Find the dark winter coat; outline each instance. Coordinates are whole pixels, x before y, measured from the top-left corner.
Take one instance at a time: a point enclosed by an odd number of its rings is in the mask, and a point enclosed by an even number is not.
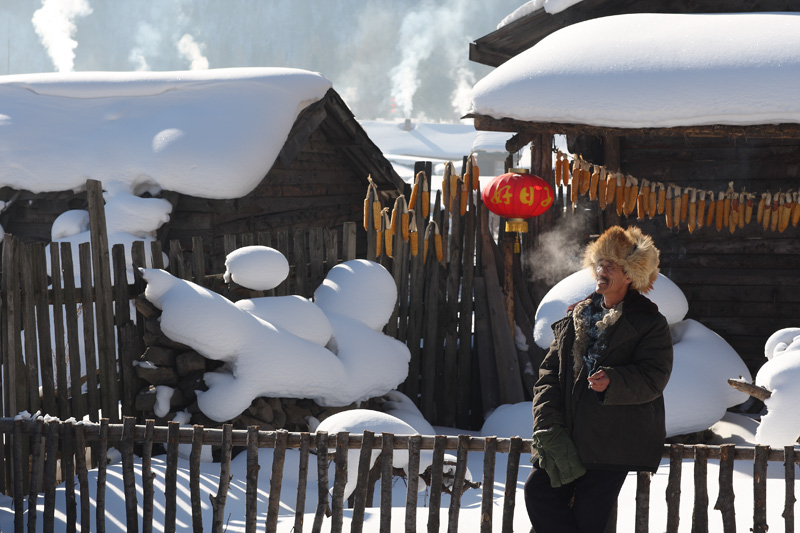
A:
[[[600,354],[598,364],[609,376],[609,386],[604,392],[598,393],[588,388],[586,368],[573,352],[576,336],[576,330],[572,310],[562,319],[553,324],[555,338],[540,368],[539,378],[534,388],[533,411],[535,429],[562,423],[569,431],[586,468],[655,472],[660,462],[665,438],[665,413],[662,393],[670,377],[673,359],[672,339],[666,319],[651,301],[636,291],[630,289],[623,301],[621,316],[608,328],[607,347]]]

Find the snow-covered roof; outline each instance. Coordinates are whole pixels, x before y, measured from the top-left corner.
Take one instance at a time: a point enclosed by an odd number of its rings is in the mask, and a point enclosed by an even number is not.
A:
[[[746,125],[800,122],[800,37],[800,15],[788,13],[750,13],[746,14],[626,14],[595,19],[571,25],[550,35],[528,50],[504,63],[473,87],[473,112],[478,115],[532,122],[549,122],[625,128],[642,128],[711,125]]]
[[[405,122],[364,120],[360,122],[370,138],[385,154],[401,156],[410,156],[420,159],[460,160],[472,151],[505,152],[505,143],[510,137],[510,133],[484,132],[477,132],[472,124],[454,123],[425,123],[409,121]]]
[[[497,25],[497,30],[525,16],[543,8],[546,13],[553,14],[558,13],[572,6],[581,2],[583,0],[530,0],[519,7],[506,17]]]
[[[332,83],[318,73],[286,68],[235,68],[176,72],[76,72],[0,76],[0,185],[36,192],[82,189],[87,178],[127,183],[134,190],[161,188],[208,198],[236,198],[246,195],[263,179],[275,161],[299,113],[308,105],[323,98]]]

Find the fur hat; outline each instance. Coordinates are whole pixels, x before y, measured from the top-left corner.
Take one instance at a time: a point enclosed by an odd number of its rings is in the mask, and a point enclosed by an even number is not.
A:
[[[596,278],[596,265],[603,259],[611,261],[622,267],[623,271],[632,281],[630,287],[642,293],[646,293],[651,290],[659,272],[659,251],[655,246],[651,237],[643,234],[639,228],[634,226],[624,229],[618,226],[613,226],[607,230],[595,241],[587,246],[584,254],[583,263],[584,268],[591,267],[592,273]]]

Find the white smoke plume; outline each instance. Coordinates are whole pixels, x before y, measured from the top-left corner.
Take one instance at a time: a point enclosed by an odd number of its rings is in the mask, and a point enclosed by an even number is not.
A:
[[[176,45],[182,57],[190,61],[190,70],[207,70],[209,67],[209,62],[207,58],[203,56],[202,51],[203,46],[195,41],[194,37],[189,34],[184,34]]]
[[[531,272],[531,276],[534,281],[542,281],[548,285],[553,285],[573,273],[581,269],[584,248],[588,238],[587,231],[588,225],[587,212],[578,211],[573,214],[566,214],[559,219],[554,229],[539,236],[539,245],[522,258],[523,264]]]
[[[155,55],[161,45],[161,36],[157,29],[147,22],[140,22],[137,26],[135,38],[136,45],[129,54],[128,59],[133,64],[136,71],[146,71],[151,70],[146,57]]]
[[[93,12],[87,0],[42,0],[42,7],[34,12],[32,18],[32,23],[57,71],[62,72],[72,71],[74,65],[75,51],[79,43],[73,38],[76,32],[75,18],[86,17]]]

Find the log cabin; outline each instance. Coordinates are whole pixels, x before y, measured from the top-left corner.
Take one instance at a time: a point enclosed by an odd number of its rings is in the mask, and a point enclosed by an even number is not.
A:
[[[768,337],[779,329],[798,326],[800,248],[799,229],[791,224],[783,231],[763,227],[755,221],[731,232],[725,223],[722,232],[707,226],[690,232],[685,221],[667,228],[664,215],[638,220],[635,212],[620,216],[612,209],[601,210],[596,203],[579,199],[575,209],[569,198],[561,200],[562,208],[535,222],[529,241],[534,247],[538,236],[555,229],[566,217],[578,211],[590,213],[583,237],[584,243],[612,224],[636,224],[653,237],[661,251],[661,271],[681,288],[690,303],[687,318],[695,319],[722,336],[741,356],[754,376],[764,360],[764,345]],[[756,205],[763,192],[797,191],[800,177],[800,127],[793,118],[744,124],[734,122],[652,127],[625,127],[569,121],[522,120],[508,116],[472,114],[478,130],[516,132],[506,146],[510,153],[530,147],[534,172],[553,181],[553,136],[565,136],[569,152],[610,170],[638,178],[701,190],[725,191],[732,181],[736,191],[754,192]],[[614,15],[638,13],[710,13],[797,12],[800,8],[795,2],[777,0],[755,1],[715,1],[585,0],[556,13],[534,10],[470,44],[470,60],[497,67],[562,29],[572,25]]]
[[[331,87],[321,99],[309,105],[299,113],[274,163],[258,185],[244,197],[223,199],[209,198],[163,189],[158,196],[168,199],[173,206],[169,222],[158,229],[156,236],[166,250],[172,240],[179,240],[184,249],[191,249],[193,237],[203,237],[207,273],[224,272],[223,235],[257,234],[262,231],[292,230],[319,227],[338,228],[345,222],[360,222],[369,175],[377,186],[384,204],[390,206],[406,185],[357,121],[339,94]],[[4,202],[0,222],[5,232],[13,234],[25,242],[50,242],[53,221],[65,211],[87,209],[86,191],[76,190],[36,192],[7,186],[0,188],[0,199]],[[366,236],[359,232],[358,248],[366,250]]]

